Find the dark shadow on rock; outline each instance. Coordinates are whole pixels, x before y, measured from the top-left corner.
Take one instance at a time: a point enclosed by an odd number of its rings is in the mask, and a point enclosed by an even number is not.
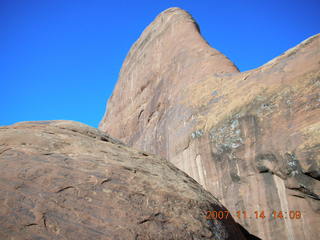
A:
[[[238,223],[237,224],[238,226],[241,231],[246,238],[246,239],[251,240],[262,240],[262,239],[251,234],[241,225]]]

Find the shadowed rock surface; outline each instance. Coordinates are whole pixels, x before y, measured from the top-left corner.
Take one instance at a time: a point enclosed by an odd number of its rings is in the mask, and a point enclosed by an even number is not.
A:
[[[108,108],[100,125],[100,129],[132,146],[147,152],[159,154],[190,175],[215,196],[232,212],[245,211],[253,218],[242,218],[238,220],[252,233],[264,239],[317,239],[320,226],[320,169],[320,38],[319,34],[310,38],[259,68],[240,73],[233,63],[219,52],[209,46],[199,33],[199,27],[188,13],[178,8],[171,8],[161,13],[145,30],[129,52],[123,64],[118,81],[112,96],[108,102]],[[274,219],[269,215],[274,211],[283,211],[285,219]],[[290,219],[288,215],[290,211],[301,211],[302,215],[301,219]],[[255,219],[254,211],[264,211],[267,219]]]
[[[20,240],[89,239],[101,240],[146,239],[246,239],[232,217],[220,220],[206,220],[207,211],[223,211],[227,210],[210,193],[204,190],[198,183],[164,159],[129,148],[100,131],[80,123],[69,121],[44,121],[42,122],[24,122],[0,128],[0,239]]]

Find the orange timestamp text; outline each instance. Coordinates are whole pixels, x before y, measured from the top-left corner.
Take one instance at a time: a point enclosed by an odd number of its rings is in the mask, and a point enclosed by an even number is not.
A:
[[[228,211],[207,211],[206,214],[206,219],[211,220],[215,219],[219,220],[226,219],[232,215],[234,217],[245,219],[297,219],[301,219],[302,216],[301,211],[292,210],[288,211],[275,211],[267,212],[263,210],[261,211],[255,211],[251,212],[243,211],[237,211],[232,214]]]

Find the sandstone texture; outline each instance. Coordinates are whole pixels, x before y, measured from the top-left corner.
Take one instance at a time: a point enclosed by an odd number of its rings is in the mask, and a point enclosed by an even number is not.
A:
[[[129,148],[122,143],[95,129],[80,123],[69,121],[43,121],[41,122],[24,122],[0,128],[0,240],[33,240],[78,239],[113,240],[164,239],[251,239],[251,236],[247,233],[230,217],[219,220],[206,220],[207,211],[226,211],[219,201],[201,187],[197,182],[162,158]]]
[[[320,220],[320,119],[320,35],[315,35],[259,68],[244,72],[239,72],[235,65],[222,54],[209,46],[200,34],[198,25],[188,13],[178,8],[171,8],[161,13],[145,30],[129,52],[123,64],[118,81],[112,96],[109,100],[106,113],[100,125],[101,130],[138,149],[160,155],[191,176],[221,201],[231,212],[244,211],[253,218],[241,216],[239,220],[250,232],[263,239],[315,239],[319,238]],[[274,219],[270,215],[274,211],[283,211],[284,215],[292,211],[301,211],[301,219],[288,218]],[[255,219],[254,211],[263,211],[267,217],[263,219]]]

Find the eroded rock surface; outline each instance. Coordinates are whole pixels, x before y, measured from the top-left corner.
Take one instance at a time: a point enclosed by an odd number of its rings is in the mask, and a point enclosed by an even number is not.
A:
[[[198,183],[164,159],[129,148],[100,131],[80,123],[69,121],[44,121],[42,122],[24,122],[0,128],[0,239],[32,240],[77,239],[113,240],[134,239],[233,239],[247,239],[232,218],[217,220],[206,220],[206,211],[227,210],[210,193],[204,190]]]
[[[317,239],[320,226],[320,190],[319,186],[320,142],[320,36],[316,35],[289,50],[279,57],[256,69],[240,73],[237,69],[227,58],[207,44],[200,35],[198,26],[189,14],[177,7],[162,12],[146,29],[131,49],[125,60],[114,92],[108,103],[108,109],[100,125],[100,129],[139,149],[166,157],[176,166],[186,172],[220,200],[231,212],[246,211],[253,218],[242,218],[238,220],[253,233],[264,239]],[[274,210],[288,213],[293,210],[302,212],[302,219],[273,219],[270,215]],[[255,219],[253,211],[265,212],[267,219]]]

